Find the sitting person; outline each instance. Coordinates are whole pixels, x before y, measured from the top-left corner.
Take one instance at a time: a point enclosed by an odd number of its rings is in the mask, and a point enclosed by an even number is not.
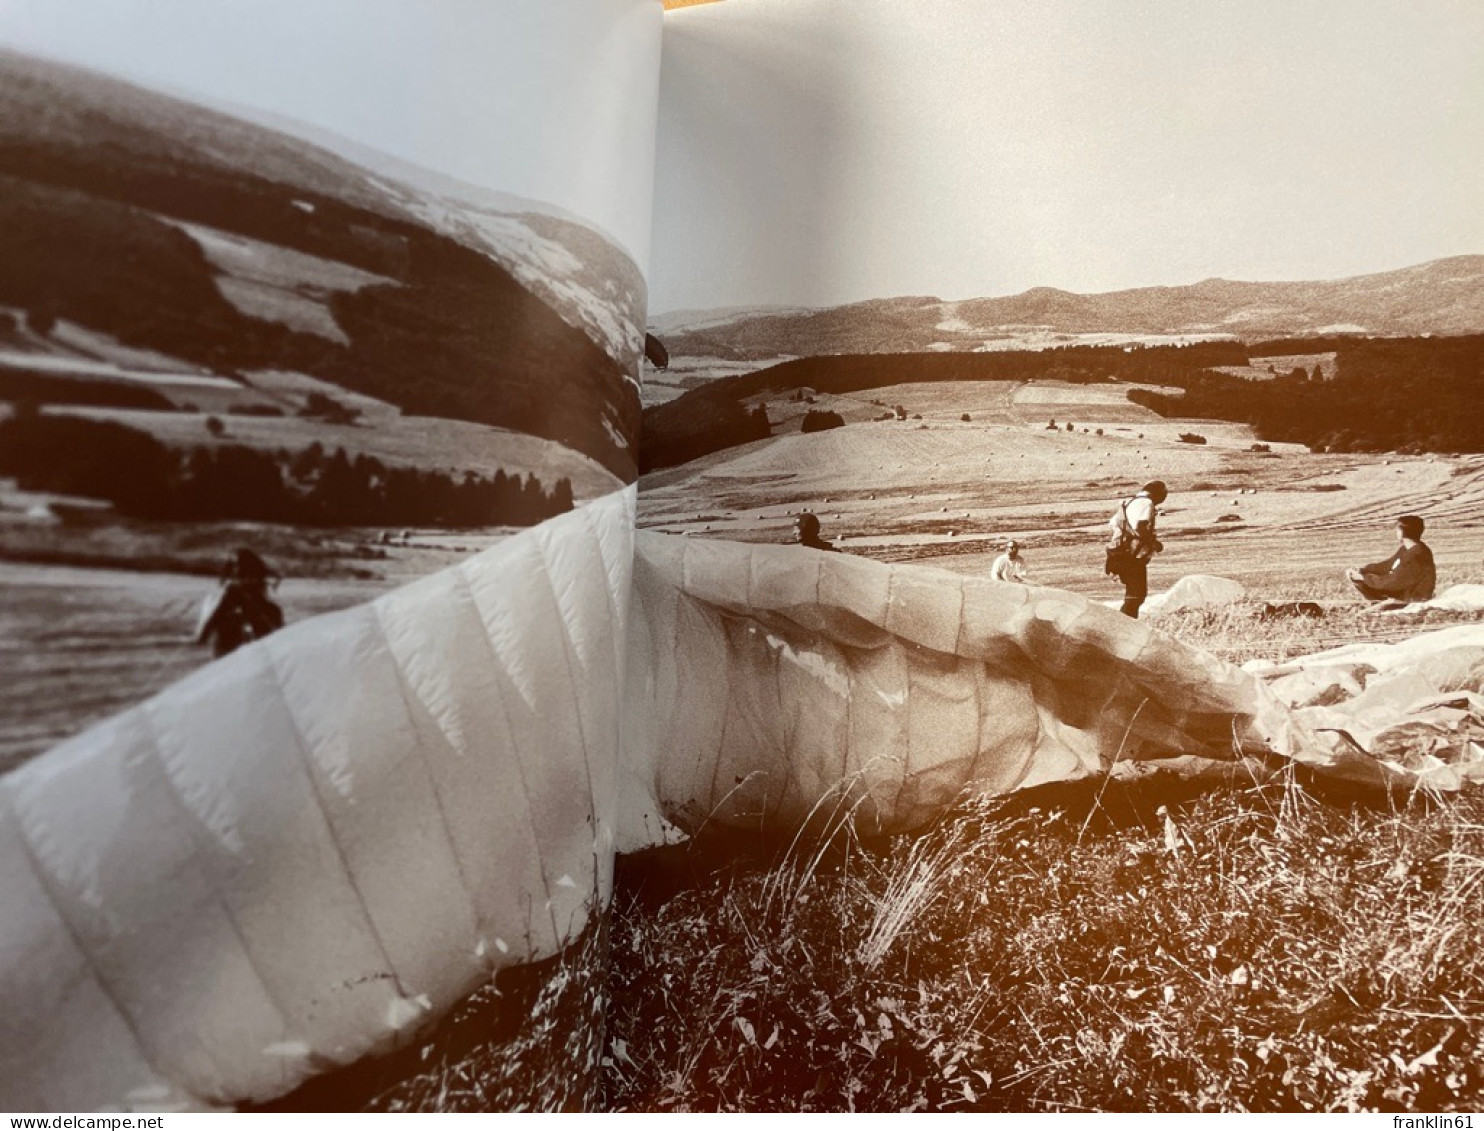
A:
[[[1345,572],[1346,576],[1363,596],[1372,601],[1396,600],[1405,603],[1430,600],[1434,595],[1436,572],[1431,549],[1420,540],[1425,527],[1423,519],[1414,515],[1403,515],[1396,523],[1398,550],[1388,559]]]
[[[836,546],[821,537],[821,524],[817,516],[808,512],[803,512],[796,518],[795,527],[798,545],[824,551],[836,551]]]
[[[1020,555],[1018,542],[1011,540],[1006,543],[1005,551],[994,560],[989,574],[992,580],[1020,583],[1025,583],[1028,572],[1024,559]]]

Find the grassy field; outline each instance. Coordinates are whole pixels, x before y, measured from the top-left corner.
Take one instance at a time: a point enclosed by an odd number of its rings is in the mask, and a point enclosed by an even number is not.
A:
[[[966,803],[920,835],[862,844],[843,828],[829,845],[698,842],[625,863],[614,919],[605,1105],[622,1110],[1472,1110],[1484,1092],[1484,797],[1441,799],[1347,793],[1273,765],[1244,764],[1200,777],[1144,773]],[[690,536],[788,541],[793,513],[813,509],[842,550],[980,574],[1008,536],[1022,541],[1035,581],[1112,599],[1117,589],[1099,575],[1104,523],[1116,498],[1154,476],[1171,484],[1153,588],[1200,571],[1243,580],[1252,600],[1227,609],[1170,615],[1161,628],[1235,662],[1306,654],[1349,641],[1396,638],[1434,626],[1428,618],[1389,618],[1366,609],[1338,576],[1343,566],[1384,557],[1397,513],[1426,515],[1443,585],[1478,581],[1482,461],[1477,458],[1314,455],[1291,445],[1251,453],[1251,434],[1236,426],[1161,420],[1124,401],[1120,388],[1035,385],[915,386],[768,406],[776,436],[643,479],[640,522]],[[1323,620],[1260,620],[1261,602],[1304,597],[1325,604]],[[796,433],[805,407],[839,410],[847,426],[811,436]],[[875,421],[876,401],[907,408],[908,421]],[[1205,446],[1179,442],[1185,429],[1207,436]]]
[[[224,555],[237,544],[251,544],[287,577],[274,595],[290,623],[372,599],[395,586],[457,562],[509,534],[508,527],[464,532],[417,530],[384,545],[377,530],[322,530],[253,524],[114,523],[100,527],[36,529],[0,520],[0,773],[84,728],[155,693],[211,660],[210,649],[193,641],[200,604],[214,589]]]
[[[1344,792],[1275,764],[1236,763],[1195,776],[1143,773],[966,802],[919,834],[865,843],[843,827],[826,840],[783,844],[716,836],[619,861],[612,913],[557,960],[506,972],[403,1054],[328,1075],[282,1101],[284,1109],[479,1110],[597,1106],[620,1110],[1472,1110],[1484,1094],[1484,797],[1437,799]],[[1194,571],[1244,580],[1253,600],[1223,610],[1172,615],[1160,627],[1233,661],[1293,656],[1352,640],[1398,637],[1450,618],[1397,619],[1366,610],[1336,577],[1342,565],[1384,556],[1393,515],[1411,509],[1429,516],[1444,583],[1484,580],[1477,558],[1484,462],[1476,458],[1318,456],[1291,449],[1252,454],[1242,429],[1211,426],[1205,447],[1179,443],[1180,422],[1158,421],[1096,389],[1043,385],[872,391],[924,420],[874,423],[869,399],[846,405],[847,428],[799,436],[803,404],[778,413],[781,436],[645,478],[642,523],[691,536],[783,541],[797,509],[814,508],[850,552],[978,573],[1008,533],[1025,541],[1035,580],[1112,598],[1096,568],[1109,501],[1154,473],[1172,482],[1155,588]],[[1323,601],[1323,620],[1259,620],[1261,601],[1297,597]],[[163,640],[182,612],[158,606]],[[1073,433],[1043,427],[1049,414],[1076,421]],[[1218,524],[1235,507],[1241,524]]]
[[[639,410],[634,374],[644,282],[624,252],[576,223],[532,214],[530,203],[451,182],[366,152],[353,159],[282,131],[87,71],[8,51],[0,81],[0,158],[2,234],[24,232],[0,254],[0,305],[25,312],[29,335],[8,344],[20,352],[54,356],[71,348],[51,334],[63,322],[98,341],[113,339],[133,353],[172,360],[171,369],[225,378],[271,368],[296,372],[401,407],[408,416],[449,418],[537,435],[578,450],[625,481],[631,476]],[[563,268],[549,286],[522,282],[545,275],[548,264]],[[608,290],[593,290],[593,277],[616,282]],[[563,397],[546,395],[559,378]]]
[[[0,772],[4,772],[67,737],[155,693],[211,660],[210,648],[193,642],[199,607],[216,586],[213,578],[167,573],[24,565],[0,561]],[[338,578],[296,578],[285,581],[274,596],[291,622],[368,600],[391,587],[385,580]]]
[[[616,1111],[1472,1110],[1484,1094],[1484,797],[1435,799],[1348,792],[1275,764],[1238,763],[1125,775],[965,803],[919,834],[865,843],[843,827],[824,841],[773,844],[726,833],[620,860],[604,958],[590,936],[559,961],[509,972],[399,1060],[335,1075],[287,1105],[330,1094],[341,1108],[460,1110],[569,1107],[582,1100],[565,1081],[591,1083],[587,1102]],[[1226,609],[1171,614],[1161,628],[1234,662],[1306,654],[1349,641],[1395,638],[1458,619],[1455,615],[1384,616],[1360,604],[1337,574],[1344,564],[1382,556],[1394,514],[1418,509],[1432,518],[1443,583],[1484,581],[1477,548],[1481,460],[1253,454],[1242,428],[1206,426],[1207,446],[1180,444],[1181,422],[1158,421],[1099,388],[912,386],[873,395],[925,419],[877,424],[870,399],[816,398],[851,423],[828,433],[797,435],[805,404],[770,411],[780,436],[644,478],[641,523],[694,536],[784,541],[797,509],[815,509],[851,552],[978,573],[1007,533],[1026,541],[1036,580],[1113,598],[1094,568],[1110,498],[1158,470],[1173,486],[1155,587],[1194,571],[1244,580],[1252,599]],[[1324,603],[1324,619],[1261,620],[1262,601],[1299,597]],[[582,1040],[606,1011],[601,1070],[590,1078]],[[1236,499],[1243,529],[1215,532]],[[1076,432],[1045,430],[1046,415],[1076,421]]]

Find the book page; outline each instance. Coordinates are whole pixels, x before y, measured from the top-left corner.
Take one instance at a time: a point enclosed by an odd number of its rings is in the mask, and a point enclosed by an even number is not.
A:
[[[661,6],[657,0],[577,0],[560,4],[409,0],[126,5],[20,0],[0,8],[0,773],[0,988],[0,1108],[36,1111],[280,1104],[296,1108],[583,1107],[597,1087],[602,908],[612,886],[613,795],[644,331]],[[444,1057],[468,1052],[501,1064],[472,1082]]]
[[[610,1042],[627,1050],[612,1101],[623,1110],[1373,1110],[1411,1094],[1465,1112],[1481,1095],[1463,1046],[1389,1024],[1420,986],[1391,965],[1422,920],[1473,939],[1472,877],[1432,871],[1433,893],[1389,919],[1404,883],[1396,846],[1426,844],[1432,822],[1385,791],[1434,790],[1449,828],[1478,820],[1484,591],[1477,513],[1484,489],[1484,233],[1479,10],[1466,4],[1273,5],[726,0],[668,17],[662,75],[651,330],[666,349],[646,375],[635,579],[655,671],[644,709],[658,808],[696,840],[633,871],[651,897],[616,920]],[[1430,966],[1424,995],[1473,993],[1474,973]]]

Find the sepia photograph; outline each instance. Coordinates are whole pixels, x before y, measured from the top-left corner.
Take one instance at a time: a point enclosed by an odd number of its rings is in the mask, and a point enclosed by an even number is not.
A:
[[[593,0],[564,6],[372,0],[119,6],[19,1],[0,10],[0,906],[0,1108],[13,1111],[360,1110],[590,1107],[601,1053],[602,911],[611,892],[611,800],[587,766],[615,760],[621,645],[614,611],[627,596],[661,6],[648,0]],[[486,1071],[445,1069],[474,1049]]]
[[[1120,4],[1114,0],[850,0],[218,0],[101,7],[76,0],[9,0],[0,17],[0,1108],[16,1112],[616,1112],[1371,1113],[1453,1127],[1484,1100],[1484,70],[1484,9],[1465,0]]]
[[[1484,88],[1470,59],[1479,13],[1458,4],[1269,5],[935,4],[929,10],[756,0],[678,12],[666,29],[650,328],[668,355],[645,371],[639,537],[683,539],[686,580],[736,558],[754,613],[727,640],[717,778],[729,788],[685,866],[702,879],[676,892],[657,862],[648,900],[618,915],[612,1039],[626,1042],[617,1103],[632,1110],[1469,1111],[1481,1096],[1479,804],[1484,577],[1484,226],[1479,209]],[[1208,727],[1189,717],[1240,684],[1291,737]],[[836,781],[866,775],[819,805],[834,842],[790,841],[789,808],[812,774]],[[738,730],[791,764],[794,784],[764,797],[733,771]],[[726,837],[772,823],[784,844],[736,861]],[[792,605],[764,562],[820,577],[791,585]],[[847,575],[888,592],[879,621]],[[870,758],[906,760],[895,779]]]

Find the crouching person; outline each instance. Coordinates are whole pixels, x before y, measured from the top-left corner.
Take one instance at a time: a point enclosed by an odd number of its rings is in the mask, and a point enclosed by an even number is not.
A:
[[[803,512],[795,519],[795,537],[798,545],[823,551],[836,551],[834,544],[824,539],[821,534],[821,524],[819,518],[811,512]]]

